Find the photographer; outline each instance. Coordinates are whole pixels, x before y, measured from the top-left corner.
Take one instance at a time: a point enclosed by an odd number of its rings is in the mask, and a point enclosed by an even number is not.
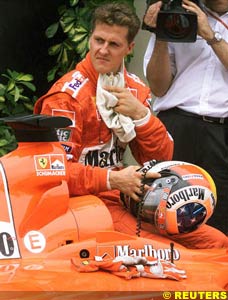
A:
[[[179,41],[175,42],[170,42],[159,39],[153,32],[147,48],[144,59],[144,71],[152,91],[155,96],[154,110],[165,125],[174,138],[175,146],[173,159],[191,162],[201,166],[209,172],[216,183],[218,198],[218,202],[214,214],[208,223],[228,234],[228,109],[228,0],[206,0],[200,5],[188,0],[182,0],[182,7],[188,12],[197,14],[197,38],[195,42],[189,43]],[[159,1],[149,6],[144,18],[144,24],[155,29],[159,11],[163,8],[163,3]]]

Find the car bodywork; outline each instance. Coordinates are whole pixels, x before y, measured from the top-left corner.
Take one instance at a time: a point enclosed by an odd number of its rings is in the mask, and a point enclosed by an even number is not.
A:
[[[162,291],[228,291],[228,249],[209,249],[191,250],[177,244],[173,247],[159,236],[157,240],[151,240],[114,231],[111,215],[102,201],[94,195],[89,195],[77,197],[70,197],[67,182],[68,175],[67,164],[67,157],[55,134],[55,129],[70,126],[69,120],[62,117],[51,117],[40,115],[33,115],[23,117],[3,119],[6,123],[14,128],[18,143],[18,148],[0,158],[0,299],[10,299],[9,295],[3,293],[11,293],[12,298],[21,299],[40,299],[40,292],[43,299],[107,299],[129,299],[134,292],[137,299],[156,299],[162,295]],[[124,279],[104,271],[80,273],[72,265],[71,258],[84,259],[92,259],[96,256],[105,256],[113,258],[117,256],[152,256],[156,258],[173,262],[186,271],[187,278],[180,281],[165,279],[134,278],[129,280]]]

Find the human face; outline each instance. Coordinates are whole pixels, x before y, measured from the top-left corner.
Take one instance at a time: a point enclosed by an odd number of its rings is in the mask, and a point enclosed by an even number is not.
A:
[[[224,13],[228,12],[228,0],[205,0],[205,2],[206,6],[212,10],[212,11],[216,12],[220,15],[224,14]]]
[[[117,73],[120,69],[123,62],[124,57],[129,54],[133,50],[134,42],[129,44],[127,38],[128,28],[123,26],[102,24],[98,23],[95,28],[90,38],[90,52],[92,63],[94,67],[97,72],[102,74],[109,73],[114,72],[112,73]]]

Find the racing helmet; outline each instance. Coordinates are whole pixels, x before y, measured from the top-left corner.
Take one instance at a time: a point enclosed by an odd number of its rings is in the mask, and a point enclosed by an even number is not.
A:
[[[159,172],[162,177],[154,179],[144,178],[142,183],[150,186],[150,189],[145,192],[141,197],[141,201],[137,202],[128,196],[122,194],[121,199],[123,203],[132,214],[144,221],[154,224],[161,234],[176,234],[192,232],[207,221],[212,215],[216,205],[217,199],[215,183],[207,171],[196,165],[180,161],[166,161],[162,162],[150,161],[138,170],[144,174],[148,172]]]

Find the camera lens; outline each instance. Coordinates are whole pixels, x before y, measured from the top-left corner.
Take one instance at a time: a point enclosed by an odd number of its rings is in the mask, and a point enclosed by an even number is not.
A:
[[[169,36],[171,38],[181,39],[188,35],[190,33],[191,29],[190,23],[188,17],[183,14],[172,14],[172,13],[168,15],[164,22],[163,27],[168,37]]]

